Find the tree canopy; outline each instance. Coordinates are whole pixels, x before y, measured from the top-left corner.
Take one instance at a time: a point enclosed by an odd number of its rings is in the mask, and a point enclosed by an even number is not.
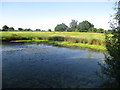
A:
[[[57,24],[56,28],[55,26],[55,31],[67,31],[68,26],[66,24],[62,23],[63,24]]]
[[[2,28],[2,31],[8,31],[9,29],[10,28],[6,25],[5,24]]]
[[[88,21],[82,21],[84,22],[80,22],[78,25],[78,30],[81,32],[87,32],[89,29],[94,27],[95,26]]]
[[[120,13],[116,13],[117,16],[119,16],[118,18],[113,18],[116,19],[117,22],[115,23],[118,23],[118,26],[115,28],[112,28],[112,35],[111,37],[109,34],[106,34],[105,42],[106,44],[107,52],[109,52],[105,54],[105,57],[104,64],[100,63],[99,64],[101,68],[101,70],[99,74],[103,79],[104,77],[104,80],[106,80],[104,84],[103,82],[103,86],[106,87],[105,85],[107,84],[107,87],[111,87],[114,88],[112,87],[118,88],[116,87],[120,88],[120,19]],[[120,11],[120,8],[118,8],[117,7],[117,12]],[[113,25],[112,27],[114,26],[115,27],[116,24],[112,23],[111,25]],[[119,4],[120,6],[120,0],[118,6],[120,7]]]
[[[105,29],[99,28],[100,29],[94,28],[94,25],[88,21],[86,20],[78,23],[78,21],[76,20],[72,20],[69,24],[69,25],[68,27],[65,23],[59,24],[57,24],[54,29],[54,31],[60,31],[75,32],[93,32],[102,33],[107,32],[107,31],[103,30]],[[12,27],[8,27],[7,25],[4,25],[1,30],[2,31],[13,31],[16,30]],[[30,28],[26,29],[28,28],[25,29],[21,28],[18,28],[18,31],[46,31],[44,30],[39,29],[31,30]],[[46,30],[49,31],[53,31],[50,29]],[[110,34],[111,32],[112,31],[108,31]]]

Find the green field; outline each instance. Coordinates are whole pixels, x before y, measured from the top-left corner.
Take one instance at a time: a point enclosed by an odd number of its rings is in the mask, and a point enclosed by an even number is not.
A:
[[[1,39],[2,41],[17,42],[39,42],[54,43],[60,45],[74,46],[83,47],[88,47],[92,49],[103,50],[107,49],[105,47],[105,35],[101,33],[96,33],[80,32],[48,32],[32,31],[6,31],[4,32],[0,32],[2,36]]]

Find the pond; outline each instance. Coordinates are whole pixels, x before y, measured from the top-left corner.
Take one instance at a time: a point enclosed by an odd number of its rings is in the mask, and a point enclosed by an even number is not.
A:
[[[100,69],[98,62],[102,62],[104,59],[104,54],[101,52],[89,51],[91,50],[85,49],[76,49],[60,47],[51,46],[40,44],[34,44],[18,43],[15,43],[11,44],[3,44],[1,52],[2,52],[2,84],[3,88],[94,88],[99,87],[99,86],[102,82],[102,80],[97,76],[95,72]]]

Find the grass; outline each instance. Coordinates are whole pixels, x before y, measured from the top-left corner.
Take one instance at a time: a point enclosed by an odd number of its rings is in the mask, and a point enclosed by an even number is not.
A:
[[[67,37],[78,38],[82,38],[90,40],[92,39],[96,39],[103,40],[104,42],[104,37],[105,39],[104,34],[100,33],[93,33],[79,32],[46,32],[32,31],[7,31],[5,32],[0,32],[2,33],[2,37],[6,38],[7,37],[16,36],[20,36],[26,38],[32,38],[47,37],[51,37],[56,36]]]
[[[13,41],[10,42],[14,42],[29,42],[27,43],[32,42],[37,42],[46,43],[59,45],[67,47],[66,46],[72,47],[76,46],[77,47],[81,47],[88,48],[96,50],[100,50],[105,51],[106,50],[105,46],[95,45],[86,44],[80,43],[72,43],[64,41],[55,41],[41,40],[17,40]]]
[[[59,45],[67,46],[74,47],[72,46],[83,47],[88,47],[92,49],[101,50],[106,50],[105,45],[105,35],[101,33],[96,33],[80,32],[47,32],[31,31],[7,31],[3,32],[0,32],[2,35],[1,39],[2,41],[17,42],[37,42],[52,43]]]

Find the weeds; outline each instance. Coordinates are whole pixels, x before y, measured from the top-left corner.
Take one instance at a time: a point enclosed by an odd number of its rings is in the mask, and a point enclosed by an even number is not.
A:
[[[2,41],[6,41],[10,42],[16,40],[22,40],[20,41],[24,40],[24,42],[26,41],[27,43],[27,39],[29,41],[41,41],[39,40],[52,41],[50,42],[55,41],[69,42],[67,44],[70,43],[68,44],[72,46],[73,46],[77,44],[77,43],[80,44],[84,44],[84,47],[86,43],[87,46],[90,45],[105,46],[104,34],[98,33],[94,34],[96,33],[80,33],[76,32],[78,33],[74,32],[29,32],[31,31],[27,32],[19,32],[21,31],[17,32],[15,31],[13,32],[1,32],[2,34]],[[69,44],[71,43],[73,43],[73,44]],[[65,44],[67,43],[63,43]]]

